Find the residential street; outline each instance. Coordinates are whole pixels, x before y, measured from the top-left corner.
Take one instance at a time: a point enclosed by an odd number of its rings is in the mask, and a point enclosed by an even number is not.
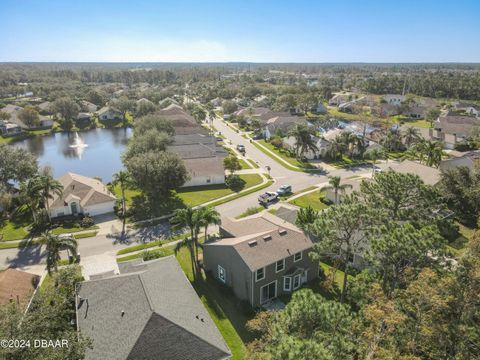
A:
[[[250,172],[266,171],[266,166],[270,167],[270,174],[275,181],[273,185],[253,193],[225,203],[216,207],[222,216],[229,217],[237,216],[250,207],[258,206],[257,196],[266,191],[275,191],[282,185],[287,184],[291,185],[294,193],[317,184],[326,184],[328,175],[340,176],[346,178],[357,175],[364,176],[371,173],[371,167],[363,166],[347,169],[336,169],[324,174],[305,173],[289,170],[258,149],[218,117],[213,120],[214,127],[228,139],[224,140],[234,147],[239,144],[245,145],[247,157],[254,160],[261,167]],[[108,217],[99,219],[99,230],[97,236],[78,240],[79,249],[82,259],[82,263],[87,262],[96,256],[103,255],[110,259],[114,259],[117,251],[132,244],[118,243],[116,239],[110,235],[121,228],[121,224],[118,220]],[[0,267],[17,266],[25,270],[39,272],[43,271],[43,265],[39,266],[39,263],[44,262],[45,254],[44,249],[39,246],[32,246],[21,249],[10,249],[0,250]],[[160,225],[145,228],[136,231],[130,230],[130,240],[136,239],[146,242],[150,241],[158,237],[165,229]],[[378,164],[383,169],[387,164]]]

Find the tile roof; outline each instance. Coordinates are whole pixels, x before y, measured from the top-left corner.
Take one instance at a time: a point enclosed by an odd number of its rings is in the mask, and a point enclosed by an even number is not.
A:
[[[107,278],[79,283],[77,290],[77,319],[79,330],[93,340],[93,349],[87,350],[86,359],[155,359],[190,360],[225,359],[230,356],[230,352],[218,330],[179,265],[175,257],[171,256],[147,262],[136,263],[129,267],[122,268],[131,272]]]

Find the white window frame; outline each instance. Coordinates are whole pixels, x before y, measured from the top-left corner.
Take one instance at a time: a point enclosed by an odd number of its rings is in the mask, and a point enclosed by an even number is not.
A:
[[[292,277],[284,277],[283,286],[283,290],[286,291],[290,292],[292,289]],[[285,285],[288,283],[288,287]],[[287,281],[288,279],[288,282]]]
[[[218,278],[221,282],[226,283],[226,270],[220,265],[218,265]],[[223,279],[221,275],[221,274],[223,273]]]
[[[303,252],[301,251],[299,252],[294,254],[293,258],[293,262],[297,262],[301,260],[302,260],[303,256]],[[296,257],[299,253],[300,254],[300,258],[298,259],[296,259]]]
[[[293,276],[292,286],[293,290],[298,290],[296,289],[300,288],[301,284],[302,284],[301,279],[301,274],[296,274],[298,275]],[[298,279],[298,284],[296,287],[295,284],[295,279]]]
[[[283,260],[280,260],[275,263],[276,273],[283,271],[285,268],[285,259],[281,259]],[[282,267],[279,271],[278,268],[278,263],[281,262],[282,262]]]
[[[258,269],[255,271],[255,281],[257,282],[262,280],[265,279],[265,267]],[[259,270],[263,270],[263,275],[260,279],[258,276],[258,272]]]
[[[278,281],[276,280],[273,281],[260,287],[260,304],[264,304],[262,302],[262,289],[265,287],[267,287],[274,283],[275,283],[275,296],[268,300],[268,301],[273,299],[277,298],[278,294]]]

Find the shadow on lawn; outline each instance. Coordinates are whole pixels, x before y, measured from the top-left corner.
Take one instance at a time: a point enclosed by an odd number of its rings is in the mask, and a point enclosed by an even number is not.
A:
[[[152,200],[143,194],[139,194],[132,198],[132,203],[127,212],[128,218],[133,221],[139,221],[152,218],[158,217],[169,214],[176,209],[185,207],[185,205],[181,199],[177,196],[170,196],[169,198],[159,199]]]
[[[206,300],[208,307],[213,310],[217,318],[221,320],[228,318],[238,334],[244,343],[251,342],[254,338],[254,334],[246,329],[246,323],[255,316],[255,311],[246,302],[238,300],[233,293],[231,289],[218,283],[217,281],[207,276],[206,277],[199,275],[192,283],[192,284],[198,295]]]

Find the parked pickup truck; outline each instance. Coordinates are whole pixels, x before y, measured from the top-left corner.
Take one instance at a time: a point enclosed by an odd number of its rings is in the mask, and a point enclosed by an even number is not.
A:
[[[264,206],[268,206],[269,204],[278,200],[278,194],[275,192],[266,192],[258,197],[258,200],[260,204]]]

